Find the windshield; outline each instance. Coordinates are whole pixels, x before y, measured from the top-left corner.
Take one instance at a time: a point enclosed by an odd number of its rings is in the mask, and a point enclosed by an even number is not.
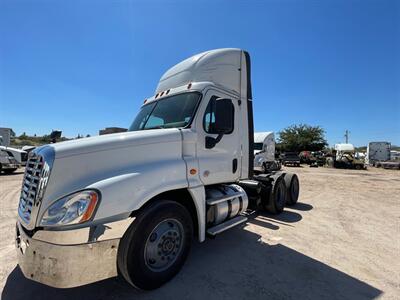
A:
[[[143,106],[130,127],[128,131],[133,131],[160,128],[175,128],[186,127],[191,121],[201,95],[201,93],[187,93],[171,96],[167,98],[147,104]]]
[[[254,150],[262,150],[263,148],[263,143],[254,143]]]

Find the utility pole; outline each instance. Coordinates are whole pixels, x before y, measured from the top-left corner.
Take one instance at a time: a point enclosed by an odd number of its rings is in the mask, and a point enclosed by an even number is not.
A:
[[[344,136],[346,140],[346,145],[348,143],[349,135],[349,131],[347,130],[346,129],[345,134]]]

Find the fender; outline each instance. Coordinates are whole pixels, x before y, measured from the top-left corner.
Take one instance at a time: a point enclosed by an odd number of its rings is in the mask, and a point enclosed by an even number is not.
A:
[[[108,178],[94,183],[85,187],[88,189],[92,188],[97,189],[101,192],[102,200],[96,214],[94,220],[102,219],[112,215],[118,215],[134,211],[139,209],[147,202],[156,196],[164,192],[176,189],[187,188],[188,186],[187,178],[176,174],[186,174],[186,167],[183,161],[178,162],[165,162],[157,167],[143,171],[128,173]]]
[[[162,193],[179,189],[187,189],[191,197],[196,210],[198,226],[198,237],[200,242],[205,241],[205,221],[206,217],[205,196],[205,191],[204,186],[189,188],[186,180],[176,179],[172,181],[168,181],[168,184],[160,185],[158,181],[154,181],[148,182],[148,178],[155,178],[160,175],[158,170],[152,173],[154,174],[134,173],[124,174],[103,180],[87,186],[87,189],[98,189],[102,195],[102,200],[93,221],[101,222],[102,219],[108,219],[110,215],[121,216],[126,216],[127,214],[140,209],[147,203]],[[113,199],[108,202],[107,199]]]

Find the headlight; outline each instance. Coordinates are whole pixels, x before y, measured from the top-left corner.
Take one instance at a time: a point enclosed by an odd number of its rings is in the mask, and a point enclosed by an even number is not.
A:
[[[87,190],[75,193],[58,200],[49,207],[44,214],[39,225],[43,226],[66,225],[82,223],[88,221],[92,216],[99,201],[99,196],[97,192],[93,190]]]

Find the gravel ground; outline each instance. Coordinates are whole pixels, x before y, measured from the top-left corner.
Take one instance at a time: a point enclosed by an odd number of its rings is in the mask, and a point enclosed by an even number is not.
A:
[[[373,169],[364,171],[301,167],[289,169],[300,176],[301,190],[299,203],[278,216],[263,214],[255,216],[244,226],[236,228],[202,244],[195,242],[188,260],[183,269],[173,280],[161,288],[151,292],[139,292],[131,288],[121,280],[111,279],[74,289],[56,289],[25,279],[17,266],[14,245],[14,228],[22,173],[0,177],[0,285],[2,299],[127,299],[331,299],[400,299],[400,171]]]

